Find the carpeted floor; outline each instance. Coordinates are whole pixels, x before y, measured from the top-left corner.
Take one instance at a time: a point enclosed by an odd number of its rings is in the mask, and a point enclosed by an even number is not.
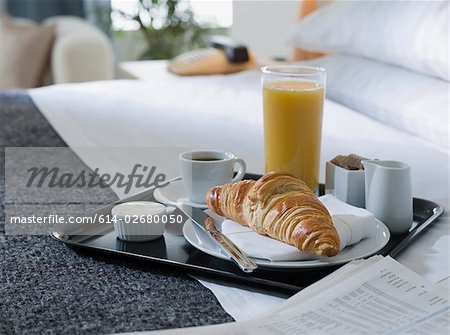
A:
[[[213,294],[195,280],[176,270],[155,265],[127,264],[125,260],[113,260],[104,256],[79,254],[62,244],[46,236],[5,236],[4,231],[4,194],[5,190],[4,147],[45,147],[66,146],[62,140],[37,109],[24,91],[0,92],[0,200],[0,334],[50,334],[105,333],[185,327],[234,321],[220,306]],[[111,202],[115,198],[111,192]]]

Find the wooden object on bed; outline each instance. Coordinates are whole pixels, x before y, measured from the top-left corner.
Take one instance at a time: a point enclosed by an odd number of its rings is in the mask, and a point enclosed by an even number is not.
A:
[[[299,61],[317,58],[322,56],[325,54],[294,48],[292,57],[289,61]],[[301,19],[311,13],[317,9],[319,5],[317,0],[300,0],[300,5],[299,14],[298,18]]]

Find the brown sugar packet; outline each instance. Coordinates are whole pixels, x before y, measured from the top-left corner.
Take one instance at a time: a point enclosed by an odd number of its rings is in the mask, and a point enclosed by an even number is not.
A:
[[[362,160],[368,159],[355,154],[350,154],[348,155],[339,155],[333,158],[330,162],[338,166],[348,170],[364,170],[364,168],[362,164]]]

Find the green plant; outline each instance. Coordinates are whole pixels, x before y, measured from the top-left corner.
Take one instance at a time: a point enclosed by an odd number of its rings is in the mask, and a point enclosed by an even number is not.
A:
[[[206,36],[212,33],[212,31],[217,32],[221,30],[210,26],[205,26],[197,23],[187,1],[179,0],[138,0],[135,16],[128,14],[121,11],[117,11],[121,16],[138,24],[139,30],[143,34],[147,47],[140,58],[143,59],[166,59],[171,58],[187,50],[204,46]]]

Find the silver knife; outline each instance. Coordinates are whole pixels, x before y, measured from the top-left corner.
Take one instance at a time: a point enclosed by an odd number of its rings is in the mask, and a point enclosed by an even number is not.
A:
[[[244,272],[249,273],[253,272],[258,267],[251,258],[250,258],[226,236],[217,229],[214,219],[200,209],[184,204],[178,204],[178,208],[188,216],[195,224],[212,237],[221,248]]]

